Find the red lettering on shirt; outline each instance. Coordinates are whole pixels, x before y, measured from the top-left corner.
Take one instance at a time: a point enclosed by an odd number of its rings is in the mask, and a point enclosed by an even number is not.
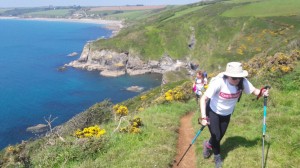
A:
[[[239,98],[239,97],[241,93],[241,91],[236,92],[238,93],[228,93],[220,92],[219,95],[221,98],[228,99],[234,99]]]

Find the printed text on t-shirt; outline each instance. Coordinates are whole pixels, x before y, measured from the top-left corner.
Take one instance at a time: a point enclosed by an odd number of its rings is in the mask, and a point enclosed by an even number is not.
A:
[[[234,99],[239,97],[241,92],[241,91],[236,92],[238,93],[231,94],[233,93],[228,93],[220,92],[219,95],[221,98],[228,99]]]

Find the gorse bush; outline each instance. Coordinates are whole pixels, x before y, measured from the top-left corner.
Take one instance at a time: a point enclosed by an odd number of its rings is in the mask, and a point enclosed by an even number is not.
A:
[[[147,97],[148,96],[144,95],[140,97],[141,101],[143,101],[147,99]]]
[[[126,106],[117,104],[114,106],[113,105],[113,109],[116,115],[120,116],[120,117],[128,115],[128,108]]]
[[[190,99],[192,94],[192,89],[191,91],[192,85],[192,83],[190,82],[186,82],[181,85],[175,87],[175,88],[168,90],[154,101],[158,104],[169,102],[176,101],[186,101]]]
[[[2,159],[0,163],[0,168],[3,162],[4,164],[5,162],[6,167],[18,167],[26,162],[27,162],[28,158],[24,157],[22,154],[22,153],[24,146],[22,145],[18,145],[14,146],[10,145],[9,146],[5,148],[2,158]]]
[[[119,131],[123,133],[141,133],[141,129],[140,128],[143,124],[142,125],[142,121],[140,117],[134,117],[133,119],[129,120],[129,125],[125,127],[121,128],[120,129]]]
[[[15,153],[16,152],[16,148],[12,146],[8,146],[6,149],[6,152],[9,153]]]
[[[74,134],[74,136],[76,136],[78,138],[83,138],[98,137],[98,138],[105,134],[106,133],[105,129],[102,129],[97,125],[89,127],[83,129],[83,130],[78,129]]]
[[[247,62],[243,64],[244,68],[249,72],[249,77],[259,75],[271,77],[278,77],[282,75],[286,74],[292,71],[296,65],[297,61],[300,60],[300,51],[298,50],[293,50],[289,53],[285,53],[279,52],[274,55],[275,56],[270,56],[266,58],[262,57],[254,57]]]

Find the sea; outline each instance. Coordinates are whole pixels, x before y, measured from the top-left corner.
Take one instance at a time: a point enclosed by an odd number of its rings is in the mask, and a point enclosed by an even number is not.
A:
[[[65,64],[79,58],[81,52],[85,44],[89,41],[99,38],[108,38],[112,36],[112,31],[99,24],[66,22],[8,19],[0,19],[0,150],[9,145],[14,145],[23,141],[40,136],[25,130],[29,127],[46,123],[45,119],[50,118],[55,119],[52,124],[52,128],[67,121],[77,114],[87,109],[95,103],[108,99],[114,103],[118,103],[125,100],[136,96],[141,93],[127,91],[126,88],[132,86],[138,86],[143,87],[145,91],[160,85],[162,76],[159,74],[149,74],[133,76],[126,75],[118,77],[106,77],[100,76],[98,71],[87,71],[68,67],[64,72],[58,69]],[[80,53],[77,56],[71,57],[67,55],[74,52]]]

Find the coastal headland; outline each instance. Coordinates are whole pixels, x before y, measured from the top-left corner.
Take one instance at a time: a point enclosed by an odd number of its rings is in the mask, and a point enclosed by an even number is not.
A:
[[[114,51],[108,50],[94,50],[90,48],[90,42],[88,42],[83,48],[79,58],[76,60],[64,65],[62,68],[71,67],[82,69],[90,71],[99,71],[100,75],[108,77],[115,77],[120,76],[126,74],[133,75],[137,75],[149,73],[157,73],[164,74],[165,72],[176,71],[181,68],[191,70],[188,62],[180,60],[174,60],[167,55],[162,56],[161,60],[153,60],[143,61],[142,56],[133,54],[128,52],[124,53],[119,53]],[[125,27],[123,21],[119,20],[113,20],[95,19],[87,18],[79,19],[57,18],[34,18],[12,17],[0,17],[0,19],[32,20],[37,21],[65,22],[89,23],[102,25],[106,28],[112,31],[112,37],[117,35],[121,29]]]

